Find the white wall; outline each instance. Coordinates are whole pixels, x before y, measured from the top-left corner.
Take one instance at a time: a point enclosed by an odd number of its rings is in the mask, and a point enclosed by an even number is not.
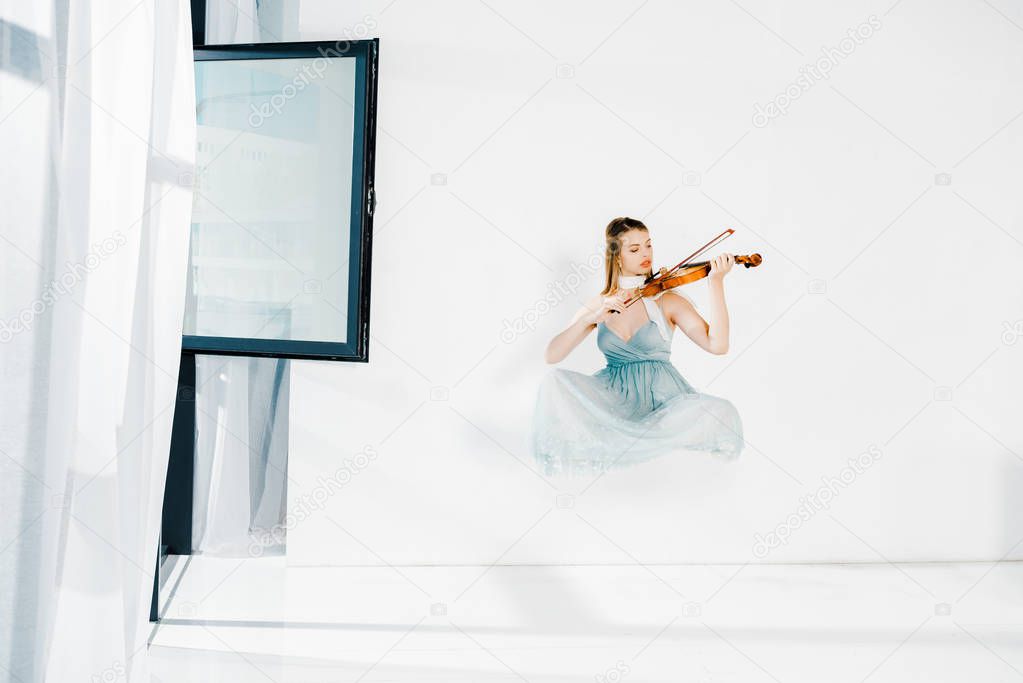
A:
[[[293,564],[747,562],[1023,559],[1022,438],[1018,420],[1023,326],[1023,209],[1019,194],[1023,140],[1023,38],[1023,9],[1006,1],[812,3],[603,2],[380,2],[340,3],[302,1],[293,40],[381,37],[377,178],[380,201],[374,240],[370,364],[294,362],[292,378],[288,556]],[[528,460],[527,435],[538,382],[549,371],[541,352],[582,301],[601,286],[598,271],[550,309],[539,303],[599,250],[606,222],[618,214],[640,217],[651,227],[657,265],[671,265],[727,226],[738,230],[721,250],[764,255],[764,266],[726,278],[733,347],[726,357],[709,356],[677,333],[672,361],[697,388],[733,400],[743,418],[749,446],[737,463],[667,457],[585,486],[546,481]],[[794,531],[787,544],[759,557],[753,545],[872,444],[881,457]],[[755,105],[765,105],[873,14],[873,33],[790,103],[786,114],[754,125]],[[593,335],[560,366],[592,374],[604,365]],[[340,487],[323,482],[367,448],[376,456]],[[537,317],[533,330],[502,339],[507,321]]]

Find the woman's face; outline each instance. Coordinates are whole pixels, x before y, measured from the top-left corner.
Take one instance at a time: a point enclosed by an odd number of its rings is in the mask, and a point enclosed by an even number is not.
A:
[[[620,235],[622,271],[624,275],[646,275],[651,271],[652,259],[652,246],[648,231],[638,229],[634,229]]]

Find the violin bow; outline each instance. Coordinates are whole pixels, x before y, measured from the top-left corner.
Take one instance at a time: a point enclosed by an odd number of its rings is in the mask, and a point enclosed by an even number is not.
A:
[[[693,259],[730,236],[735,232],[734,229],[727,229],[694,252],[666,273],[664,277],[669,277]],[[636,297],[636,299],[629,298],[623,305],[627,307],[632,305],[636,300],[642,297]],[[660,275],[653,275],[643,283],[648,284]]]

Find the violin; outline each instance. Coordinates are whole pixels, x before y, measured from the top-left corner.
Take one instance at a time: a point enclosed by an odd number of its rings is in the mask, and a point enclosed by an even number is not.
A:
[[[671,269],[663,268],[655,275],[651,275],[643,284],[632,290],[632,294],[622,305],[628,306],[643,297],[654,296],[662,292],[703,279],[709,275],[712,269],[711,261],[689,262],[694,258],[716,244],[727,238],[734,233],[734,229],[727,229]],[[758,266],[762,263],[763,259],[759,252],[747,255],[738,255],[734,256],[734,262],[749,268]]]

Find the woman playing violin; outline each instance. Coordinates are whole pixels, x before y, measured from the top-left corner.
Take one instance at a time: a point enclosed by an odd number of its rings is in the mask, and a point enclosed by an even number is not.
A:
[[[622,305],[630,290],[617,285],[619,275],[634,280],[638,277],[645,279],[652,275],[653,252],[648,229],[640,220],[625,217],[616,219],[607,227],[608,247],[606,255],[606,282],[603,291],[593,297],[576,313],[569,328],[552,339],[545,354],[546,363],[561,362],[597,326],[603,323],[623,339],[629,339],[649,319],[640,307]],[[689,299],[673,291],[666,292],[657,299],[662,314],[667,320],[669,328],[677,327],[701,348],[710,353],[720,355],[727,353],[729,346],[729,319],[725,301],[723,280],[736,261],[731,253],[723,253],[712,259],[708,283],[710,303],[710,323],[703,318]],[[606,322],[613,317],[611,326]]]
[[[653,251],[648,228],[637,219],[622,216],[611,221],[605,231],[605,288],[577,311],[568,327],[551,340],[544,354],[547,364],[559,363],[596,328],[598,345],[608,364],[593,375],[558,368],[548,373],[538,391],[531,441],[533,455],[547,474],[600,472],[637,463],[673,451],[702,451],[730,461],[739,455],[744,443],[741,419],[731,401],[696,391],[669,360],[675,326],[703,350],[719,356],[729,349],[729,321],[722,282],[736,261],[733,255],[726,252],[703,264],[708,282],[710,305],[709,323],[680,289],[659,291],[655,295],[636,298],[636,291],[652,277]]]

